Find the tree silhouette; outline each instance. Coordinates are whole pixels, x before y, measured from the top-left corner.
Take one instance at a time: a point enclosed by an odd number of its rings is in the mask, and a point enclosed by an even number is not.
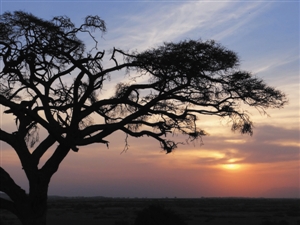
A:
[[[46,224],[47,198],[48,185],[53,174],[57,171],[60,164],[70,151],[78,152],[79,147],[95,143],[109,144],[105,138],[117,131],[122,131],[128,136],[138,137],[147,136],[156,140],[168,154],[180,144],[167,135],[176,133],[186,135],[188,142],[200,138],[206,134],[196,122],[198,115],[213,115],[228,118],[232,126],[232,130],[252,134],[253,125],[247,112],[242,109],[241,104],[252,106],[263,112],[269,107],[281,108],[286,102],[285,94],[267,85],[260,79],[253,76],[248,72],[239,70],[239,60],[237,54],[225,48],[213,41],[187,40],[176,43],[165,43],[161,46],[140,53],[134,52],[130,53],[114,48],[110,54],[113,66],[103,66],[104,51],[97,51],[98,43],[92,32],[97,31],[106,32],[105,22],[97,16],[87,16],[83,24],[77,27],[66,17],[55,17],[49,22],[26,12],[18,11],[13,13],[7,12],[0,16],[0,55],[2,66],[0,77],[0,104],[5,107],[4,113],[10,114],[15,118],[16,130],[11,133],[0,128],[0,140],[9,144],[18,156],[29,182],[29,194],[19,187],[1,166],[0,172],[1,178],[0,191],[5,192],[12,200],[1,199],[1,207],[9,210],[16,214],[24,225]],[[128,83],[117,83],[114,95],[109,97],[101,94],[112,73],[123,69],[129,73]],[[77,37],[81,34],[87,34],[96,43],[92,49],[86,51],[86,45]],[[41,157],[56,143],[57,147],[43,166],[39,164]],[[39,141],[39,129],[45,129],[48,134]]]

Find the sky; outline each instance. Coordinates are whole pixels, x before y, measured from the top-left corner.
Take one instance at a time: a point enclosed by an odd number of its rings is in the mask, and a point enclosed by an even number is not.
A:
[[[300,198],[300,125],[299,76],[299,1],[246,1],[113,1],[61,1],[57,0],[47,1],[38,0],[26,1],[2,0],[0,7],[1,14],[7,11],[23,10],[45,19],[50,19],[55,16],[66,15],[78,26],[87,15],[99,15],[107,24],[107,33],[102,36],[98,34],[99,48],[108,51],[114,47],[130,51],[140,51],[158,46],[165,42],[176,42],[187,39],[215,40],[227,48],[236,52],[241,60],[241,69],[246,70],[263,79],[270,85],[286,93],[289,103],[282,109],[267,109],[268,115],[262,115],[255,109],[249,109],[255,127],[253,137],[232,132],[225,120],[210,116],[200,117],[199,125],[210,134],[203,138],[203,143],[197,142],[187,145],[182,145],[171,154],[165,154],[154,140],[147,138],[129,138],[129,149],[122,154],[125,144],[125,134],[116,133],[107,138],[110,143],[109,148],[101,144],[81,147],[78,153],[70,152],[50,182],[49,195],[78,196],[138,197],[158,198],[165,197],[189,198],[208,197],[257,197]],[[9,172],[14,180],[27,191],[28,189],[27,181],[15,152],[6,143],[0,142],[0,165]],[[10,129],[14,128],[14,120],[8,120],[1,112],[0,117],[0,127]],[[106,90],[112,90],[117,81],[125,79],[124,74],[114,74]],[[50,150],[43,160],[50,156]],[[91,43],[87,40],[87,47]]]

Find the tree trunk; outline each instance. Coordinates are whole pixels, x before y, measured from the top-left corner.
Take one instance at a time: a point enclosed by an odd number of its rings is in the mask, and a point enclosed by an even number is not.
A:
[[[46,225],[47,207],[47,201],[48,183],[50,183],[41,176],[36,177],[38,178],[30,182],[30,188],[28,198],[26,203],[21,205],[21,207],[19,211],[20,216],[19,217],[23,225]]]
[[[30,183],[29,182],[30,187],[29,194],[26,194],[24,190],[18,186],[4,169],[0,167],[0,190],[7,194],[11,199],[11,201],[0,198],[0,208],[10,211],[14,214],[19,218],[23,225],[46,225],[47,205],[47,199],[48,185],[50,179],[46,179],[42,174],[36,172],[35,176],[31,176]]]
[[[25,209],[21,209],[21,215],[19,215],[19,219],[20,219],[23,225],[46,225],[46,207],[42,205],[40,205],[40,209],[37,210],[35,207],[29,207]],[[26,204],[27,206],[29,205],[27,204]]]

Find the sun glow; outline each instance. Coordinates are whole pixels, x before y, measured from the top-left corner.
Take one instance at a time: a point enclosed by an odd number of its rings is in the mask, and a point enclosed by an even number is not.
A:
[[[228,164],[224,164],[223,163],[222,168],[229,170],[236,170],[240,169],[241,166],[238,164],[230,163]]]

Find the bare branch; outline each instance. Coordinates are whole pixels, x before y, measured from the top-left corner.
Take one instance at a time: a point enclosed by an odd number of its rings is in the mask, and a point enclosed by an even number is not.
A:
[[[53,136],[49,135],[48,135],[46,139],[42,140],[44,141],[40,143],[33,152],[32,155],[32,156],[37,162],[38,165],[38,162],[45,152],[54,144],[56,140]]]
[[[1,179],[0,186],[0,191],[1,191],[7,194],[12,200],[17,202],[22,200],[23,199],[27,198],[27,196],[24,190],[19,187],[5,170],[1,167],[0,168],[0,181]]]

